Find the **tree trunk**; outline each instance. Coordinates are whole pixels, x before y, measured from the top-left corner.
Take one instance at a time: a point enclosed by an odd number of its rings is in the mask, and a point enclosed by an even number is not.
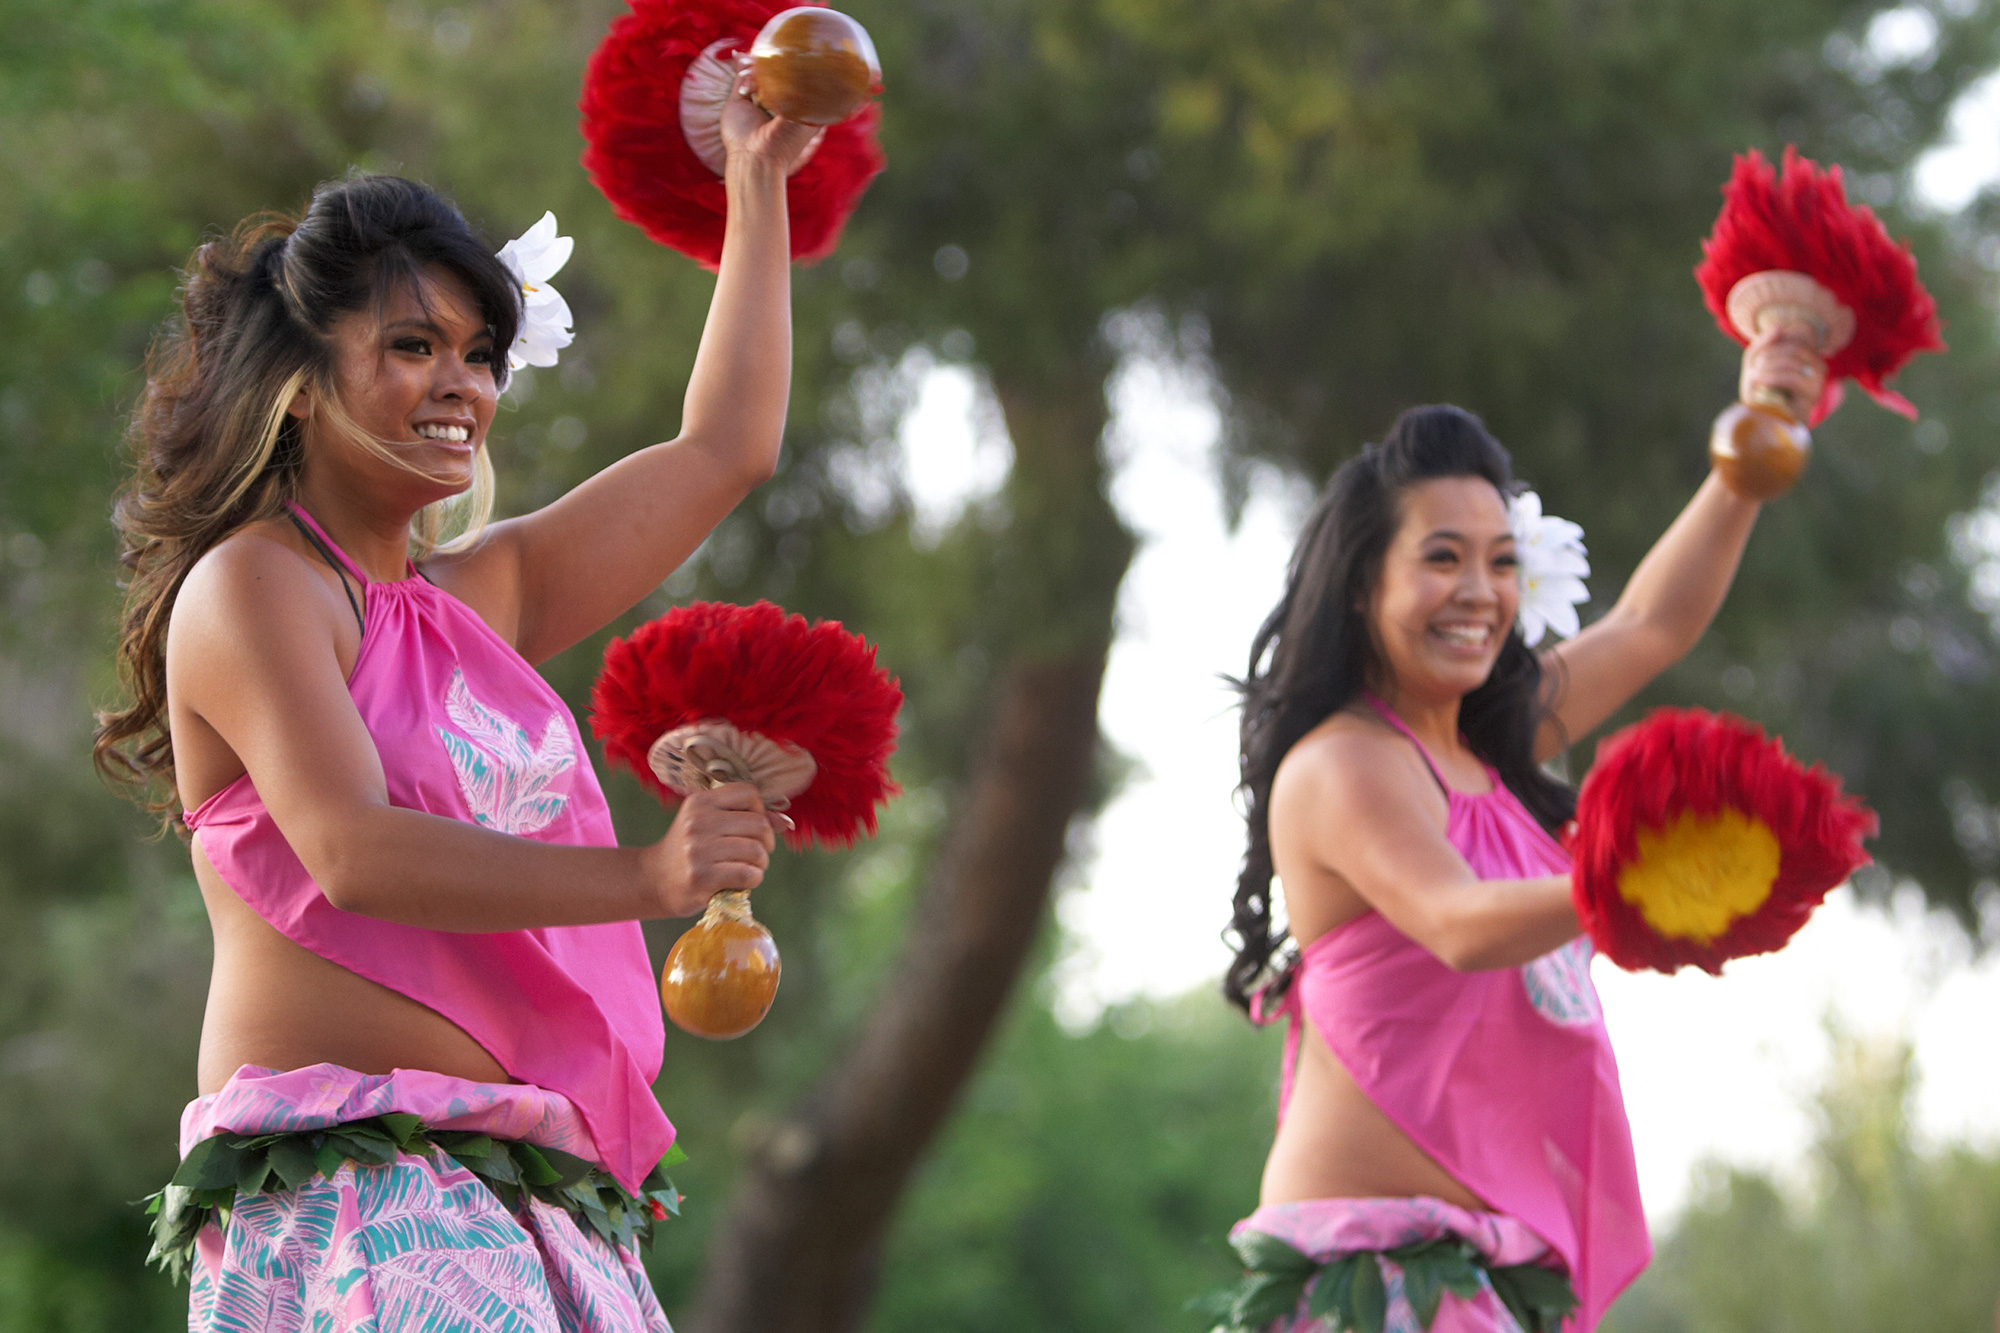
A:
[[[816,1089],[753,1150],[729,1213],[713,1236],[693,1328],[702,1333],[846,1333],[860,1326],[873,1299],[884,1237],[907,1181],[948,1116],[996,1026],[1037,935],[1072,822],[1088,801],[1098,736],[1096,716],[1116,597],[1133,545],[1105,496],[1099,444],[1105,417],[1100,377],[1052,394],[999,393],[1016,449],[1005,565],[1031,564],[1011,583],[1019,648],[999,674],[988,725],[916,913],[907,943],[855,1048],[829,1068]]]

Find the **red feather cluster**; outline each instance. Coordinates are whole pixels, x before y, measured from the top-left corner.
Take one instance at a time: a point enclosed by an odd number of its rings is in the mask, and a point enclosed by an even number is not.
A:
[[[1869,859],[1859,844],[1877,831],[1877,817],[1819,766],[1806,770],[1778,742],[1742,719],[1695,710],[1662,709],[1605,741],[1581,789],[1572,844],[1572,901],[1595,946],[1621,967],[1672,972],[1690,963],[1714,975],[1728,959],[1777,950],[1793,936],[1828,892]],[[1619,872],[1637,859],[1636,835],[1641,828],[1664,829],[1684,814],[1711,816],[1730,808],[1764,823],[1780,844],[1780,868],[1767,900],[1708,943],[1662,937],[1618,891]]]
[[[609,760],[627,767],[665,803],[680,799],[651,772],[646,753],[659,736],[682,725],[715,718],[811,753],[818,769],[810,786],[792,800],[788,812],[797,827],[787,838],[796,849],[815,839],[823,845],[846,845],[877,828],[876,807],[900,792],[888,773],[903,696],[898,683],[875,664],[875,648],[834,621],[814,623],[762,601],[748,607],[713,602],[684,605],[610,643],[591,697],[591,725]]]
[[[1770,269],[1805,273],[1833,293],[1857,318],[1854,338],[1828,360],[1828,387],[1811,419],[1814,425],[1839,403],[1838,381],[1850,377],[1883,406],[1914,419],[1916,407],[1883,386],[1915,353],[1943,350],[1935,302],[1918,279],[1915,259],[1907,247],[1893,242],[1871,209],[1847,203],[1839,165],[1823,170],[1788,145],[1780,173],[1754,149],[1736,158],[1721,213],[1703,246],[1704,260],[1695,270],[1707,306],[1725,332],[1741,344],[1746,341],[1727,316],[1726,301],[1731,288],[1745,276]]]
[[[616,20],[588,63],[580,101],[585,148],[581,164],[621,218],[640,227],[649,237],[713,269],[719,264],[725,227],[726,199],[723,181],[695,155],[680,125],[680,82],[692,62],[712,43],[733,36],[746,51],[766,21],[788,5],[760,0],[631,0],[630,11]],[[787,191],[792,258],[814,263],[834,251],[845,222],[886,160],[875,138],[880,111],[872,105],[844,123],[828,128],[812,159],[789,179]]]

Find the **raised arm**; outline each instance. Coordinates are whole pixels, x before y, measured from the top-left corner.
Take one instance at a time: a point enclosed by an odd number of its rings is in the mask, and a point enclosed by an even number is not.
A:
[[[1538,758],[1548,759],[1596,728],[1654,678],[1689,652],[1716,616],[1734,578],[1761,505],[1732,491],[1713,470],[1683,511],[1642,560],[1614,607],[1601,619],[1547,653],[1548,662],[1561,674],[1554,714],[1538,738]],[[1776,353],[1762,339],[1745,350],[1740,379],[1741,398],[1752,402],[1760,388],[1771,388],[1808,403],[1819,396],[1825,366],[1816,358]]]
[[[1402,738],[1358,727],[1320,730],[1299,743],[1284,760],[1274,781],[1270,814],[1273,849],[1294,937],[1303,944],[1370,907],[1444,963],[1462,972],[1519,965],[1557,948],[1579,933],[1567,877],[1481,881],[1444,836],[1445,802],[1434,781]]]
[[[594,632],[639,601],[690,556],[717,523],[775,470],[785,421],[791,370],[790,251],[785,180],[814,142],[815,127],[769,118],[739,90],[724,112],[728,222],[711,308],[692,372],[679,436],[622,459],[541,511],[494,525],[487,542],[438,577],[510,638],[530,663],[542,661]]]
[[[1736,494],[1712,471],[1685,508],[1645,556],[1611,610],[1572,639],[1562,642],[1545,655],[1561,681],[1552,720],[1538,740],[1538,758],[1548,758],[1593,730],[1661,672],[1689,652],[1717,614],[1737,570],[1760,506]]]
[[[645,848],[574,847],[541,843],[389,804],[382,761],[344,683],[358,645],[358,631],[306,559],[273,537],[246,532],[223,544],[195,567],[178,598],[167,645],[177,748],[202,746],[212,779],[226,778],[231,754],[249,774],[264,804],[327,899],[340,909],[405,924],[450,931],[493,931],[694,914],[716,891],[756,886],[767,864],[773,836],[754,789],[745,784],[696,795],[682,806],[666,839]]]

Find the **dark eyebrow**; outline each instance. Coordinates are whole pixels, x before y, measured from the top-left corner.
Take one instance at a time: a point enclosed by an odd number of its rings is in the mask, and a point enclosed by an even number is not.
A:
[[[448,333],[433,321],[426,318],[410,318],[405,320],[392,321],[383,325],[384,331],[411,330],[426,332],[441,340],[448,340]],[[472,337],[474,341],[483,338],[491,339],[494,335],[490,325],[480,328]]]
[[[1448,529],[1438,529],[1427,534],[1423,541],[1444,540],[1452,541],[1470,546],[1470,539],[1464,534],[1456,530]],[[1503,541],[1514,541],[1514,534],[1510,530],[1499,533],[1493,540],[1493,544]]]

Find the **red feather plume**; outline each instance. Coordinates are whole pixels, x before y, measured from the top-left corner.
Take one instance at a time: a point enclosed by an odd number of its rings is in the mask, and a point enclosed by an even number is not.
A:
[[[581,162],[618,217],[640,227],[651,239],[687,255],[711,270],[719,265],[726,218],[724,182],[694,154],[680,127],[680,87],[687,68],[711,43],[734,36],[746,50],[766,21],[788,5],[757,0],[631,0],[629,12],[617,18],[588,63],[579,104],[586,147]],[[871,105],[844,123],[829,128],[810,161],[790,178],[787,191],[792,259],[813,263],[834,251],[846,220],[886,161],[876,139],[880,110]]]
[[[631,770],[663,803],[681,799],[651,772],[646,753],[659,736],[680,726],[715,718],[811,753],[818,769],[810,785],[792,801],[788,811],[797,828],[786,836],[795,849],[814,839],[822,845],[846,845],[877,828],[876,807],[901,791],[888,774],[903,696],[897,681],[875,664],[875,648],[834,621],[813,623],[762,600],[750,606],[708,602],[684,605],[610,643],[591,697],[591,726],[608,759]]]
[[[1918,352],[1944,350],[1935,302],[1918,278],[1915,259],[1906,246],[1895,243],[1870,208],[1848,204],[1839,165],[1823,169],[1788,145],[1780,173],[1754,149],[1737,157],[1714,228],[1703,244],[1704,261],[1694,270],[1707,306],[1724,332],[1741,344],[1747,341],[1729,319],[1725,306],[1729,292],[1741,278],[1766,270],[1787,270],[1810,275],[1855,314],[1857,328],[1851,341],[1828,359],[1828,386],[1811,418],[1815,425],[1839,404],[1841,379],[1851,378],[1881,405],[1913,419],[1918,414],[1913,404],[1884,385]]]
[[[1728,959],[1776,950],[1789,940],[1828,893],[1868,859],[1860,840],[1877,832],[1877,817],[1856,798],[1842,794],[1839,781],[1816,765],[1809,771],[1757,727],[1737,718],[1696,709],[1662,709],[1605,741],[1581,790],[1571,845],[1573,902],[1597,949],[1623,968],[1672,972],[1690,963],[1714,975]],[[1686,813],[1706,817],[1731,809],[1761,822],[1776,838],[1780,852],[1779,871],[1764,902],[1706,943],[1660,934],[1619,893],[1620,872],[1639,861],[1638,831],[1665,829]]]

